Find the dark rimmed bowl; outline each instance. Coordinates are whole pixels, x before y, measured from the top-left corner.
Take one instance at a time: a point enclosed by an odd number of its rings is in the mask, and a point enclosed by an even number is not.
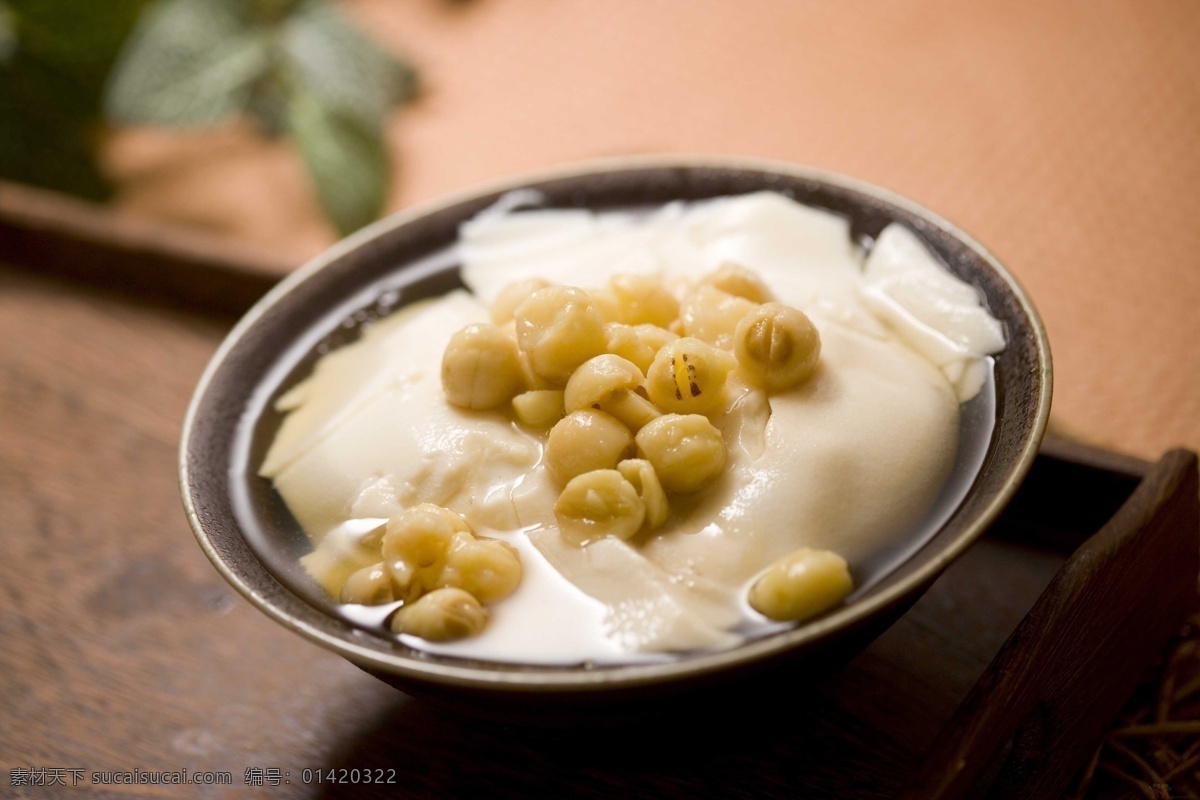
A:
[[[999,514],[1031,466],[1047,422],[1051,391],[1051,358],[1041,321],[1020,286],[981,245],[936,214],[882,189],[837,175],[775,162],[685,156],[614,159],[523,176],[404,211],[366,228],[300,269],[263,298],[236,326],[208,366],[189,408],[181,446],[180,483],[186,513],[200,546],[223,576],[245,597],[278,622],[397,687],[478,714],[543,722],[584,712],[621,713],[722,683],[722,697],[750,685],[770,685],[759,678],[767,673],[794,686],[812,682],[849,658],[900,616]],[[968,492],[946,522],[914,555],[852,602],[804,626],[753,640],[731,650],[684,657],[665,663],[613,666],[520,666],[434,656],[357,628],[338,616],[296,562],[307,542],[268,482],[255,474],[280,419],[270,408],[274,398],[308,374],[318,354],[356,337],[359,325],[411,300],[440,294],[460,284],[450,248],[460,224],[515,189],[536,189],[548,207],[617,208],[772,190],[849,217],[855,237],[872,238],[896,220],[913,230],[953,273],[978,288],[992,314],[1004,323],[1010,344],[995,360],[996,417],[982,466]]]

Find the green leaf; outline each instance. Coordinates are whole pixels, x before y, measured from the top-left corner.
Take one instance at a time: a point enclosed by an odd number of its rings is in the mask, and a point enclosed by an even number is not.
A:
[[[287,101],[278,75],[273,70],[271,74],[256,82],[247,103],[246,112],[254,117],[259,124],[259,132],[270,138],[277,138],[287,133]]]
[[[148,0],[103,0],[99,2],[80,2],[76,0],[6,0],[13,16],[20,49],[24,54],[53,68],[85,90],[93,99],[92,108],[99,109],[99,97],[112,64]]]
[[[380,126],[371,124],[341,108],[326,105],[303,84],[295,83],[290,86],[288,101],[288,123],[291,136],[299,148],[316,189],[321,208],[343,236],[377,219],[385,200],[389,181],[388,160]]]
[[[146,12],[130,38],[116,66],[108,88],[105,106],[108,119],[121,123],[195,127],[213,124],[238,114],[245,108],[255,81],[262,77],[270,67],[270,38],[267,30],[253,25],[246,17],[247,4],[234,0],[167,0]]]
[[[325,214],[344,235],[374,220],[384,205],[389,179],[389,163],[382,132],[388,111],[412,92],[414,73],[376,45],[328,5],[308,0],[297,5],[280,27],[278,67],[287,98],[288,129],[301,150]],[[256,97],[256,107],[269,108]]]
[[[19,48],[0,70],[0,177],[6,179],[99,199],[108,193],[107,185],[92,162],[97,130],[94,98],[62,71],[37,59]]]
[[[415,72],[383,50],[338,13],[323,3],[305,2],[285,21],[280,32],[280,48],[285,67],[320,104],[342,115],[355,118],[368,126],[381,125],[391,107],[409,98],[415,88]]]
[[[111,192],[95,163],[95,151],[102,132],[99,116],[102,88],[120,47],[144,5],[146,0],[109,0],[81,3],[76,0],[0,0],[0,177],[101,200]]]

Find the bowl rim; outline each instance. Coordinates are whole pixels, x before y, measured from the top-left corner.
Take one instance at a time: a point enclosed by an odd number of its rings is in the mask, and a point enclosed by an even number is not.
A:
[[[451,192],[388,215],[333,245],[281,280],[236,323],[208,362],[189,403],[181,433],[178,478],[185,513],[197,542],[214,567],[244,598],[281,625],[369,670],[416,682],[490,691],[548,694],[607,689],[631,689],[665,681],[703,678],[824,640],[835,632],[865,623],[929,584],[992,524],[1016,491],[1034,462],[1048,423],[1053,385],[1052,360],[1044,325],[1023,287],[989,250],[955,224],[918,203],[875,184],[830,171],[778,160],[747,157],[681,153],[598,158],[518,173]],[[973,250],[1005,285],[1028,321],[1038,362],[1036,373],[1037,395],[1028,431],[1007,477],[961,532],[902,580],[792,630],[744,642],[732,648],[663,661],[565,669],[560,665],[522,664],[520,670],[494,670],[481,666],[430,661],[364,647],[294,616],[249,582],[222,557],[204,529],[192,491],[189,449],[202,401],[230,352],[273,306],[312,275],[352,251],[403,225],[470,201],[551,181],[623,172],[667,169],[717,169],[775,174],[859,193],[902,209],[937,226]],[[308,603],[279,583],[288,597],[308,607]]]

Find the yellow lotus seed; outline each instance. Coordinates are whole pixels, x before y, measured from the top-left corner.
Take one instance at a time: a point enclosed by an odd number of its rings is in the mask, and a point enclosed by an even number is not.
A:
[[[747,299],[730,294],[707,284],[702,284],[697,287],[683,307],[680,318],[680,322],[684,335],[697,338],[721,348],[730,348],[737,326],[743,317],[758,305]]]
[[[643,340],[634,326],[618,323],[610,323],[605,326],[607,339],[606,350],[610,353],[621,357],[636,365],[644,374],[652,362],[658,348]]]
[[[594,357],[579,367],[569,380],[565,388],[564,399],[566,411],[571,412],[593,407],[607,412],[634,431],[659,415],[658,409],[648,400],[637,392],[644,380],[642,372],[634,363],[617,355],[609,353]]]
[[[696,338],[687,337],[670,342],[659,350],[647,375],[646,388],[651,402],[665,411],[681,414],[709,414],[719,410],[723,404],[726,379],[733,362],[728,354]]]
[[[440,586],[441,576],[451,544],[458,534],[470,534],[470,528],[460,516],[443,508],[430,504],[421,504],[390,519],[382,541],[383,563],[395,585],[397,598],[408,602]]]
[[[700,490],[715,481],[723,471],[728,456],[721,432],[704,416],[696,414],[683,415],[667,414],[650,422],[637,433],[636,442],[639,456],[651,462],[664,489],[671,492],[686,493]]]
[[[396,634],[409,634],[431,641],[439,642],[456,640],[475,635],[483,629],[487,620],[487,612],[473,595],[459,588],[442,588],[429,593],[414,602],[401,607],[392,617],[391,628]]]
[[[450,403],[463,408],[479,410],[494,408],[508,402],[523,388],[524,380],[515,342],[494,325],[479,323],[468,326],[453,335],[443,355],[441,376],[444,391]]]
[[[839,604],[852,591],[853,583],[846,560],[839,555],[830,551],[802,548],[776,561],[751,587],[748,599],[753,608],[771,619],[783,621],[801,621],[817,615]]]
[[[355,571],[343,585],[340,594],[340,602],[367,605],[379,605],[392,602],[395,598],[390,574],[382,562]]]
[[[758,274],[737,264],[727,263],[714,272],[704,277],[701,282],[736,297],[744,298],[754,303],[764,303],[773,300],[772,293]]]
[[[517,551],[505,542],[491,539],[464,539],[455,543],[448,555],[441,579],[443,585],[463,589],[485,604],[492,603],[506,598],[515,591],[522,578],[522,567]]]
[[[659,278],[645,275],[631,274],[616,274],[609,280],[609,288],[617,303],[620,322],[632,325],[641,324],[668,325],[679,315],[679,302],[665,287]]]
[[[644,459],[627,459],[617,464],[617,469],[625,479],[633,485],[645,506],[646,512],[643,529],[649,531],[660,527],[667,519],[669,512],[668,500],[661,483],[651,463]]]
[[[491,319],[497,325],[503,325],[514,320],[515,309],[537,291],[546,288],[551,285],[545,280],[540,278],[527,278],[509,284],[497,294],[491,305]]]
[[[576,476],[593,470],[611,468],[632,451],[633,437],[628,427],[607,413],[592,409],[584,409],[567,415],[551,429],[544,450],[545,462],[552,475],[560,484],[564,484]]]
[[[564,392],[560,390],[531,390],[518,395],[512,399],[514,414],[521,423],[531,428],[542,430],[550,428],[565,415]]]
[[[749,380],[771,391],[780,391],[798,385],[806,380],[815,372],[820,356],[820,339],[818,331],[806,315],[797,309],[778,303],[766,303],[754,310],[739,323],[734,340],[734,353],[742,370]]]
[[[612,469],[599,469],[576,476],[564,488],[555,506],[555,515],[562,535],[569,542],[580,545],[609,536],[624,540],[632,537],[641,529],[645,516],[645,506],[636,489],[619,471]]]
[[[515,327],[518,345],[525,354],[532,372],[554,386],[563,386],[581,363],[603,352],[608,340],[604,330],[605,319],[591,295],[582,289],[562,286],[552,286],[536,292],[515,309]]]

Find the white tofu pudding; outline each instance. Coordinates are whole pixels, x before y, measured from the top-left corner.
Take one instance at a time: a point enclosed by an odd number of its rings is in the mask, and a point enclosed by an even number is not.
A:
[[[347,618],[427,651],[514,664],[636,663],[719,649],[811,617],[865,590],[916,549],[937,529],[968,487],[946,485],[963,449],[962,404],[988,400],[991,360],[1006,345],[1002,325],[989,315],[975,289],[952,276],[910,231],[893,223],[872,243],[855,242],[844,218],[766,192],[626,213],[519,208],[519,195],[463,225],[457,247],[466,290],[416,304],[370,325],[359,340],[321,357],[309,378],[278,400],[286,417],[261,467],[315,547],[303,565],[333,598],[357,600],[340,606]],[[562,502],[576,475],[548,445],[561,416],[607,414],[606,407],[544,411],[542,402],[570,390],[565,372],[530,364],[531,348],[513,344],[523,371],[491,407],[446,383],[447,347],[466,326],[492,326],[519,344],[523,305],[544,285],[577,288],[594,299],[607,335],[603,350],[634,364],[653,420],[685,415],[655,400],[655,361],[675,342],[696,340],[727,370],[699,415],[719,436],[722,464],[698,489],[674,483],[646,440],[650,421],[629,422],[629,441],[604,470],[635,487],[643,522],[624,535],[570,536]],[[777,387],[741,359],[738,336],[765,302],[796,311],[819,332],[819,358],[800,381]],[[424,503],[445,511],[451,550],[436,557],[440,580],[401,538]],[[453,604],[433,628],[396,621],[442,591],[470,594],[483,615]],[[665,507],[647,495],[646,485],[662,478]],[[647,479],[632,479],[634,461],[653,464]],[[990,431],[970,430],[983,444],[973,457],[981,460]],[[686,389],[688,379],[677,369],[667,375]]]

